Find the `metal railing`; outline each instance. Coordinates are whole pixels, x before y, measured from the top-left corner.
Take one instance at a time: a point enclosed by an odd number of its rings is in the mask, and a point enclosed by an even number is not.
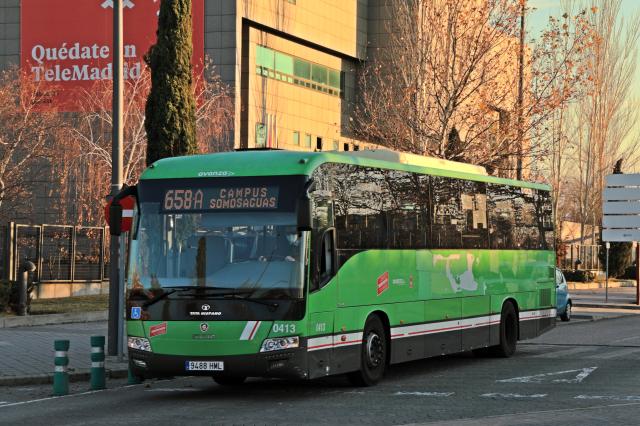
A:
[[[579,269],[595,271],[602,270],[599,257],[600,245],[590,245],[570,244],[565,246],[565,255],[559,261],[559,267],[562,269],[575,269],[575,262],[580,259]]]
[[[37,268],[34,274],[34,282],[62,282],[66,283],[77,282],[101,282],[107,278],[108,234],[108,228],[96,227],[45,224],[39,225],[28,225],[11,222],[4,226],[0,226],[0,279],[11,280],[16,280],[20,266],[25,260],[31,260]]]

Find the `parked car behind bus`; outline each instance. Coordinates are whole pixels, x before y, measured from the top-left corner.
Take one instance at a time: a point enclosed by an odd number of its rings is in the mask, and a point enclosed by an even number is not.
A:
[[[570,321],[571,317],[572,301],[568,291],[568,288],[566,280],[563,274],[560,269],[556,268],[556,297],[557,313],[560,317],[562,321]]]

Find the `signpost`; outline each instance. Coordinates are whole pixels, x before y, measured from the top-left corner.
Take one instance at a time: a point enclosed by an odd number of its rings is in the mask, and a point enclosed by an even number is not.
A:
[[[113,119],[111,156],[112,162],[111,196],[115,197],[121,190],[123,182],[123,138],[124,134],[122,116],[124,107],[123,38],[123,17],[122,0],[115,0],[113,11],[113,91],[112,114]],[[124,272],[120,270],[120,240],[111,234],[110,243],[109,303],[108,332],[108,355],[119,355],[119,342],[121,338],[119,315],[121,317],[123,308],[120,304],[119,293],[124,290],[120,287],[120,274]]]
[[[609,246],[609,242],[636,242],[636,304],[640,305],[640,244],[637,244],[640,240],[640,174],[615,174],[606,176],[603,201],[602,239]]]

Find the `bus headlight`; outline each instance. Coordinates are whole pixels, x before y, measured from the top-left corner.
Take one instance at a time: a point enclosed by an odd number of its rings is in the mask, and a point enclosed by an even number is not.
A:
[[[264,339],[260,352],[267,352],[295,348],[299,347],[299,336],[295,336],[291,337],[284,337]]]
[[[134,349],[144,351],[152,352],[152,351],[149,340],[147,338],[141,337],[130,337],[132,336],[128,337],[128,347]]]

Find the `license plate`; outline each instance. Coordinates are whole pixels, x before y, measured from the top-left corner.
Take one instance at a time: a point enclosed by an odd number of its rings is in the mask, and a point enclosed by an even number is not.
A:
[[[220,361],[185,361],[185,369],[188,371],[224,371],[224,362]]]

